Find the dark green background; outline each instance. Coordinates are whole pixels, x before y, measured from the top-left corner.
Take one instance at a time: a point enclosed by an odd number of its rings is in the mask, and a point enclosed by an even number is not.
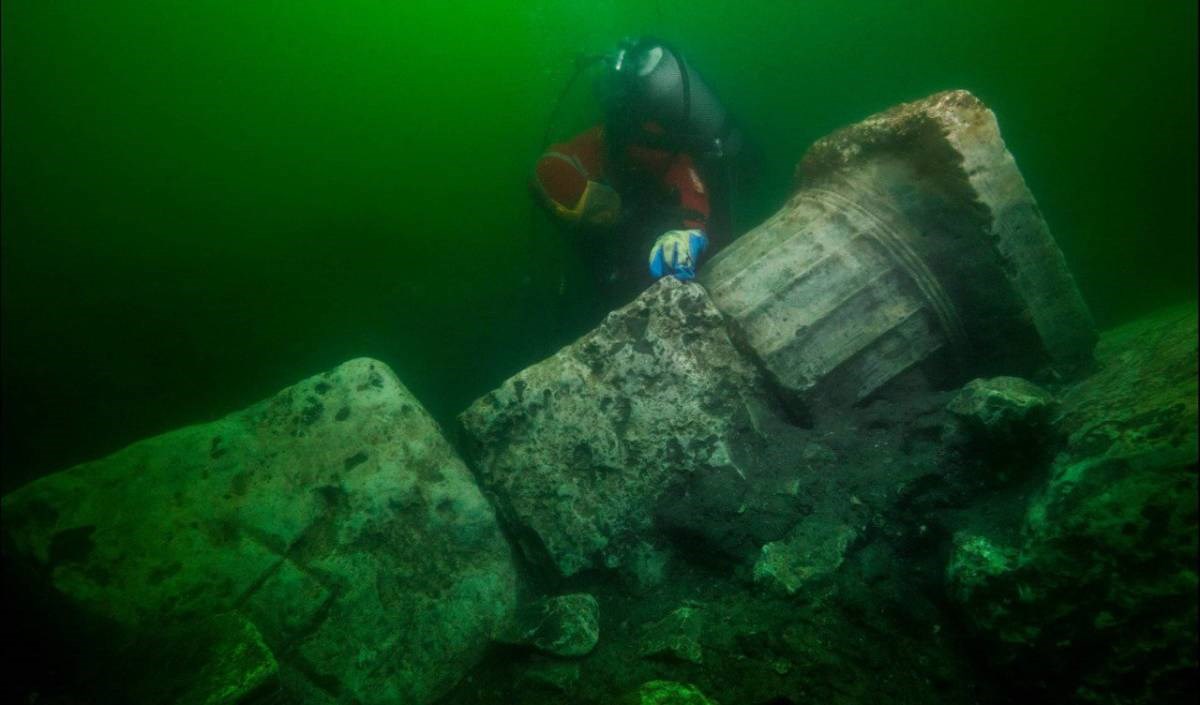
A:
[[[3,452],[5,491],[37,474],[104,454],[146,435],[220,416],[353,356],[371,355],[386,361],[443,421],[514,372],[585,330],[597,313],[571,304],[584,295],[570,244],[532,211],[524,181],[576,52],[602,50],[626,33],[651,31],[680,45],[768,154],[765,177],[741,208],[744,220],[768,215],[786,194],[792,166],[814,138],[892,104],[948,88],[970,88],[996,111],[1005,137],[1102,326],[1196,293],[1196,1],[1022,2],[1017,0],[542,2],[295,1],[5,0],[3,7]],[[561,129],[586,125],[586,89],[569,100]]]

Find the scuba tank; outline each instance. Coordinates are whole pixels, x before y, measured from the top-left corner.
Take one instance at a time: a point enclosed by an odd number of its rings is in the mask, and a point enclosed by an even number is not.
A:
[[[724,161],[736,158],[744,147],[742,134],[707,84],[679,53],[666,44],[651,38],[626,39],[607,61],[606,84],[603,97],[606,109],[606,125],[615,143],[638,144],[678,151],[687,151],[701,158]],[[646,122],[656,122],[664,129],[661,135],[647,134],[643,127]]]
[[[681,55],[668,44],[648,37],[626,39],[604,63],[605,72],[601,82],[601,100],[605,110],[606,141],[614,178],[618,183],[634,177],[623,165],[622,155],[628,146],[640,146],[674,153],[685,152],[692,156],[712,194],[714,209],[711,221],[713,233],[721,232],[732,238],[737,232],[734,205],[740,173],[745,170],[748,151],[744,136],[708,85]]]

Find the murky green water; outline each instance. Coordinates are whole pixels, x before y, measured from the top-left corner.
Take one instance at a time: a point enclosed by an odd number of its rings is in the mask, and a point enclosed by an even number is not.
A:
[[[653,32],[681,46],[768,156],[762,180],[738,205],[744,226],[772,212],[787,192],[792,167],[812,139],[890,105],[947,88],[968,88],[989,104],[1102,326],[1196,293],[1196,4],[1192,2],[835,1],[473,2],[455,5],[429,1],[243,2],[53,1],[9,0],[3,4],[3,454],[5,490],[31,477],[109,452],[137,438],[220,415],[355,355],[385,360],[436,415],[447,417],[515,371],[550,352],[595,322],[571,243],[531,209],[524,181],[576,52],[603,50],[627,33]],[[569,100],[559,130],[589,123],[586,90]]]

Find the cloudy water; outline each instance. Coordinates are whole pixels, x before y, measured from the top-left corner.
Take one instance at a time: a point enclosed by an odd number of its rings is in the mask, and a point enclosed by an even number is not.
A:
[[[1108,324],[1195,293],[1196,48],[1194,3],[992,2],[705,2],[472,2],[451,12],[436,2],[324,2],[282,3],[12,2],[3,8],[3,273],[5,486],[110,451],[140,437],[224,413],[352,356],[370,355],[389,363],[435,414],[445,419],[507,376],[586,330],[600,313],[555,317],[582,308],[560,300],[561,284],[580,274],[572,243],[543,218],[532,217],[527,182],[550,112],[579,52],[603,52],[625,35],[652,32],[682,47],[766,157],[758,192],[745,194],[739,220],[747,227],[775,210],[788,192],[793,166],[813,139],[893,104],[950,88],[968,88],[990,106],[1098,321]],[[558,131],[587,126],[587,86],[566,101]]]

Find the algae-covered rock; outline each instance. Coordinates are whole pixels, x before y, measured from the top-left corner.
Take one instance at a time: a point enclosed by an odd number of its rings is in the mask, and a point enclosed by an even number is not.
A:
[[[1059,425],[1068,438],[1067,452],[1072,459],[1140,451],[1150,447],[1166,446],[1185,449],[1195,441],[1197,402],[1197,339],[1196,306],[1194,302],[1137,320],[1105,334],[1096,350],[1099,366],[1094,375],[1061,394],[1062,412]]]
[[[599,638],[599,607],[595,598],[590,594],[578,593],[538,599],[519,608],[513,625],[501,639],[510,643],[527,644],[545,652],[561,656],[584,656],[592,650]]]
[[[1167,702],[1180,696],[1180,682],[1195,677],[1197,632],[1197,560],[1196,460],[1193,452],[1156,452],[1083,461],[1059,468],[1047,491],[1030,509],[1018,576],[1018,592],[1029,605],[1028,622],[1041,625],[1041,633],[1030,644],[1067,668],[1080,668],[1077,697],[1088,702],[1109,702],[1117,695],[1127,702]]]
[[[1051,394],[1029,381],[1014,377],[996,377],[989,379],[976,379],[965,385],[947,406],[947,410],[961,420],[971,434],[991,442],[1027,442],[1047,434],[1055,407],[1055,400]]]
[[[645,683],[637,689],[620,700],[621,705],[718,705],[713,701],[709,699],[694,685],[670,681],[657,680]]]
[[[644,562],[646,544],[658,540],[653,525],[656,506],[668,487],[696,476],[723,475],[740,481],[741,470],[732,454],[738,434],[751,433],[751,406],[758,403],[758,374],[733,346],[721,317],[701,287],[665,277],[629,305],[610,314],[598,328],[543,362],[524,370],[475,403],[460,417],[473,446],[481,479],[515,530],[515,536],[530,559],[566,577],[591,568],[615,568]]]
[[[672,658],[697,664],[703,661],[702,647],[700,642],[703,620],[703,612],[698,608],[687,604],[676,609],[661,620],[645,627],[638,654],[645,657]]]
[[[991,638],[994,651],[1028,688],[1081,702],[1126,703],[1190,702],[1197,664],[1197,556],[1196,313],[1171,311],[1106,334],[1097,351],[1101,370],[1063,395],[1065,424],[1071,435],[1046,487],[1028,508],[1018,550],[997,549],[981,538],[960,540],[950,565],[951,591],[980,633]]]
[[[997,544],[985,537],[965,533],[954,536],[954,547],[947,568],[947,577],[951,598],[967,608],[967,613],[976,628],[990,633],[1006,643],[1023,643],[1036,634],[1037,626],[1025,624],[1023,620],[1014,618],[1014,611],[1027,609],[1022,604],[1023,595],[1012,575],[1017,563],[1017,550]]]
[[[113,623],[134,643],[166,621],[185,624],[235,609],[253,622],[278,659],[285,692],[314,692],[335,701],[428,703],[456,682],[481,654],[491,636],[515,610],[515,569],[491,507],[431,418],[383,363],[361,358],[307,380],[239,413],[142,441],[108,457],[42,478],[3,498],[6,551],[82,611]],[[119,643],[91,646],[119,651]]]
[[[787,595],[793,595],[818,586],[825,587],[833,574],[842,564],[848,549],[857,537],[857,531],[851,526],[826,524],[821,521],[811,520],[800,523],[785,540],[768,543],[762,547],[761,554],[753,569],[754,581]]]

